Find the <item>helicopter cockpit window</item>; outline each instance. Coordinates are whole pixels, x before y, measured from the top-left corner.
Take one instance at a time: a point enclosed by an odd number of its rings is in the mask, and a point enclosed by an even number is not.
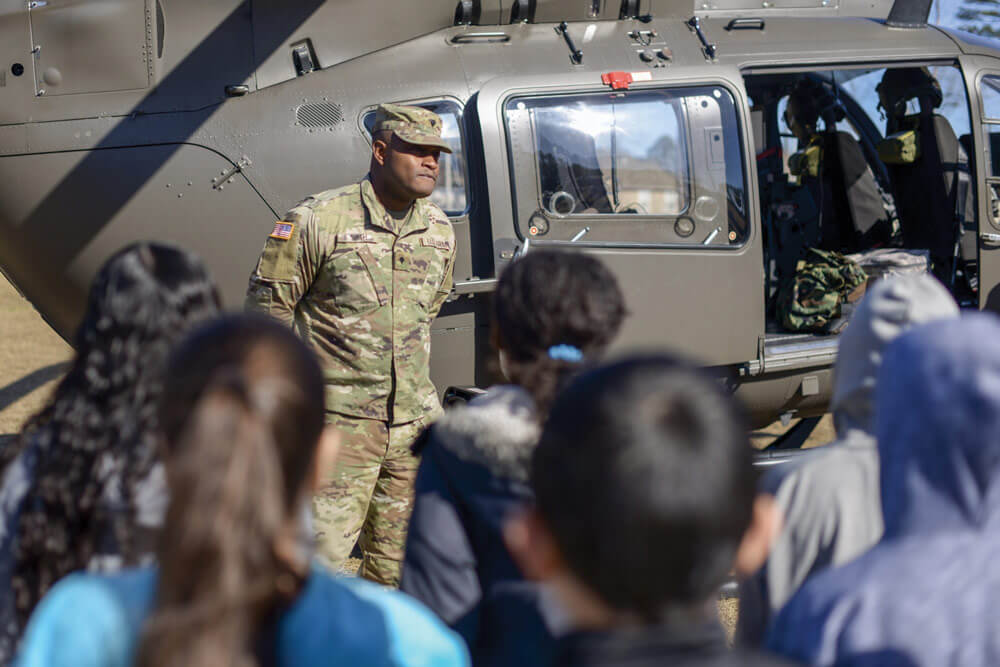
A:
[[[538,97],[520,97],[509,100],[505,106],[519,228],[524,236],[556,241],[580,240],[591,243],[626,243],[740,245],[746,237],[747,221],[742,153],[733,97],[725,88],[709,86],[705,87]]]
[[[1000,76],[987,76],[982,79],[980,88],[983,105],[983,118],[990,161],[989,175],[994,178],[1000,178]]]
[[[980,81],[979,88],[982,105],[982,119],[985,145],[987,154],[986,177],[987,184],[989,220],[994,226],[1000,228],[1000,76],[983,76]]]
[[[440,157],[438,182],[430,198],[436,204],[450,217],[459,217],[468,212],[468,199],[466,185],[466,164],[460,126],[461,118],[461,108],[456,103],[448,101],[439,101],[417,104],[438,113],[442,120],[442,138],[446,140],[453,150],[451,154],[442,152]],[[370,133],[375,121],[375,111],[370,111],[363,116],[364,128]]]

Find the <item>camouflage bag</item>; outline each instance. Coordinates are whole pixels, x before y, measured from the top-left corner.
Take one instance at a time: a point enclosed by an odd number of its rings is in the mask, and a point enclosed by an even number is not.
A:
[[[866,273],[859,265],[836,252],[810,248],[806,252],[806,257],[798,262],[794,273],[781,289],[777,303],[777,313],[782,324],[788,331],[805,332],[832,333],[829,326],[840,317],[843,303],[856,301],[863,293],[867,278]]]

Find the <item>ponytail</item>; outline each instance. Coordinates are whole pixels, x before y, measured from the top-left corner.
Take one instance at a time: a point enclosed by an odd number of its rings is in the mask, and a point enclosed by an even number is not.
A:
[[[527,390],[535,404],[536,413],[540,420],[544,420],[552,403],[557,395],[573,376],[583,368],[582,363],[552,358],[544,354],[526,360],[512,359],[508,361],[509,380]]]
[[[275,434],[264,414],[273,408],[255,406],[254,395],[261,395],[259,382],[252,391],[240,372],[229,372],[210,380],[172,444],[168,467],[171,500],[158,551],[159,573],[156,605],[144,628],[135,663],[140,667],[196,667],[220,665],[256,666],[262,660],[255,650],[264,627],[299,589],[304,573],[296,572],[274,551],[290,511]],[[273,382],[262,402],[274,401]]]
[[[505,353],[508,378],[528,391],[535,400],[538,419],[543,421],[555,396],[572,375],[601,354],[618,332],[625,315],[624,299],[614,276],[600,261],[584,254],[539,250],[527,254],[508,266],[500,276],[493,300],[494,338]]]

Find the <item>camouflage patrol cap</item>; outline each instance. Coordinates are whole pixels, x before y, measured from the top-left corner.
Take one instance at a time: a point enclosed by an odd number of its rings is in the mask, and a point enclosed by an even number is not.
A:
[[[390,104],[382,104],[377,108],[375,122],[372,130],[372,134],[384,130],[388,130],[393,132],[402,140],[408,143],[436,147],[447,153],[451,153],[453,149],[441,137],[443,124],[439,115],[425,108],[414,106]]]

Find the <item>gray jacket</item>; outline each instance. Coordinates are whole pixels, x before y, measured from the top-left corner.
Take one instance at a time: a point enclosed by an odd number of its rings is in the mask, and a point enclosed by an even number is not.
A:
[[[867,667],[981,667],[1000,663],[1000,641],[993,609],[1000,590],[1000,570],[996,567],[1000,530],[1000,321],[991,313],[972,313],[960,319],[930,323],[907,332],[887,348],[877,390],[876,434],[881,461],[880,495],[885,532],[876,545],[847,564],[825,570],[808,579],[774,619],[768,634],[767,647],[807,664]]]
[[[879,491],[879,459],[874,436],[874,396],[875,382],[886,345],[916,324],[958,316],[958,307],[946,289],[930,275],[910,275],[887,278],[876,283],[860,304],[840,340],[831,407],[838,439],[801,463],[775,469],[762,480],[762,491],[775,495],[784,515],[784,526],[764,567],[752,578],[742,583],[738,635],[742,643],[759,644],[770,620],[807,579],[818,570],[848,562],[870,548],[882,535],[883,525]]]

